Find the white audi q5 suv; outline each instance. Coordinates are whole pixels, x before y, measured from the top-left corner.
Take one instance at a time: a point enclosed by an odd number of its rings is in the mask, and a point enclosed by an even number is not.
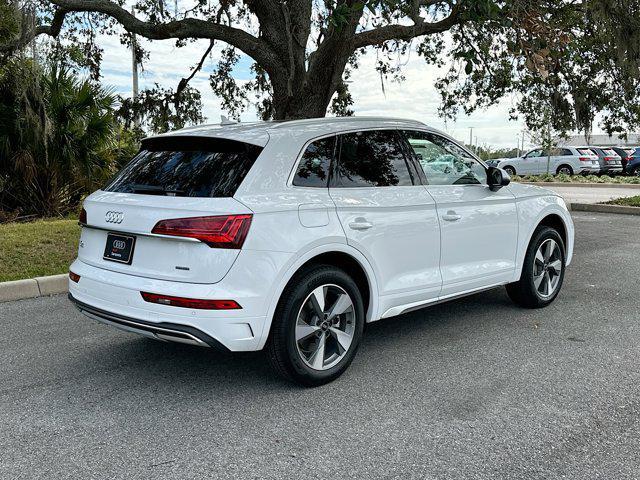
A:
[[[383,118],[329,118],[281,122],[195,127],[145,139],[138,155],[103,189],[91,194],[84,202],[78,258],[70,267],[69,298],[89,317],[114,327],[159,339],[237,351],[265,350],[275,369],[289,379],[308,386],[327,383],[345,371],[353,359],[362,337],[364,324],[504,284],[515,303],[531,308],[548,306],[558,295],[573,251],[574,228],[563,199],[550,191],[530,185],[511,184],[505,171],[489,167],[449,137],[418,122]]]

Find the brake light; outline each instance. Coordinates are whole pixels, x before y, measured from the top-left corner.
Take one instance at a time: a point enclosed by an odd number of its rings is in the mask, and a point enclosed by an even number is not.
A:
[[[235,300],[209,300],[188,298],[156,294],[145,292],[140,292],[142,297],[146,302],[179,307],[195,309],[222,310],[241,309],[242,308]]]
[[[78,283],[81,277],[77,274],[71,271],[69,271],[69,277],[74,283]]]
[[[201,241],[213,248],[240,249],[246,239],[252,220],[252,214],[195,217],[161,220],[152,228],[152,233],[173,236],[194,238]]]
[[[593,160],[589,157],[579,157],[579,160],[583,162],[590,162]]]
[[[615,157],[604,157],[604,160],[608,162],[616,160],[615,159]]]
[[[82,225],[86,225],[87,223],[87,213],[85,209],[83,207],[79,216],[79,224]]]

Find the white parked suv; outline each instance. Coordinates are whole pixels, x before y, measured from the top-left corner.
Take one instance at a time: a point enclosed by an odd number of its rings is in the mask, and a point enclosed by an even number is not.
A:
[[[500,162],[497,166],[505,170],[510,175],[537,175],[549,172],[551,174],[565,174],[569,175],[578,174],[595,174],[600,172],[601,168],[597,154],[588,147],[567,147],[557,147],[548,152],[542,148],[536,148],[528,152],[524,156],[511,159],[506,159]]]
[[[78,259],[70,267],[70,298],[89,318],[153,338],[238,351],[265,350],[277,372],[303,385],[319,385],[338,377],[351,363],[362,337],[364,324],[505,284],[513,301],[525,307],[545,307],[557,297],[574,247],[574,228],[564,201],[553,192],[530,185],[510,184],[506,172],[485,165],[451,138],[418,122],[381,118],[339,118],[190,128],[144,140],[139,154],[105,188],[90,195],[84,202]]]

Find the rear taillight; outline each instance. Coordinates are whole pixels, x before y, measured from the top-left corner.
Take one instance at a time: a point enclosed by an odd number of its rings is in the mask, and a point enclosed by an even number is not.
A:
[[[74,283],[78,283],[81,277],[77,274],[71,271],[69,271],[69,277]]]
[[[614,161],[615,159],[615,157],[604,157],[604,160],[608,162]]]
[[[579,160],[583,162],[591,161],[593,160],[589,157],[579,157]]]
[[[87,223],[87,213],[85,209],[83,207],[79,216],[79,224],[84,225],[88,224]]]
[[[231,249],[240,249],[246,239],[252,220],[252,214],[195,217],[161,220],[152,228],[152,233],[173,236],[195,238],[205,243],[211,247]]]
[[[146,302],[164,305],[195,309],[222,310],[240,309],[242,308],[235,300],[213,300],[197,299],[163,295],[145,292],[140,292],[143,298]]]

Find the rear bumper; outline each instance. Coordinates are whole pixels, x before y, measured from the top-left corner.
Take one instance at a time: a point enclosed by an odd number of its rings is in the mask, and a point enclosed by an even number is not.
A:
[[[148,278],[102,269],[77,260],[71,265],[70,270],[81,276],[79,282],[69,281],[69,296],[82,312],[95,320],[121,329],[156,338],[217,348],[221,346],[230,351],[254,351],[260,349],[268,332],[265,326],[274,286],[285,262],[290,255],[277,252],[263,252],[243,250],[231,270],[223,280],[214,284],[197,284]],[[199,299],[235,300],[243,308],[232,310],[207,310],[178,307],[146,302],[140,292]]]
[[[169,341],[213,348],[220,351],[230,351],[226,347],[219,342],[198,329],[188,326],[164,322],[152,323],[108,312],[76,300],[70,292],[68,297],[82,313],[97,321],[120,329],[126,331],[161,340]]]
[[[581,166],[580,169],[580,173],[599,173],[600,171],[600,166]]]
[[[640,163],[635,163],[635,162],[633,163],[628,163],[625,168],[625,172],[628,174],[632,174],[634,169],[636,168],[640,168]]]

